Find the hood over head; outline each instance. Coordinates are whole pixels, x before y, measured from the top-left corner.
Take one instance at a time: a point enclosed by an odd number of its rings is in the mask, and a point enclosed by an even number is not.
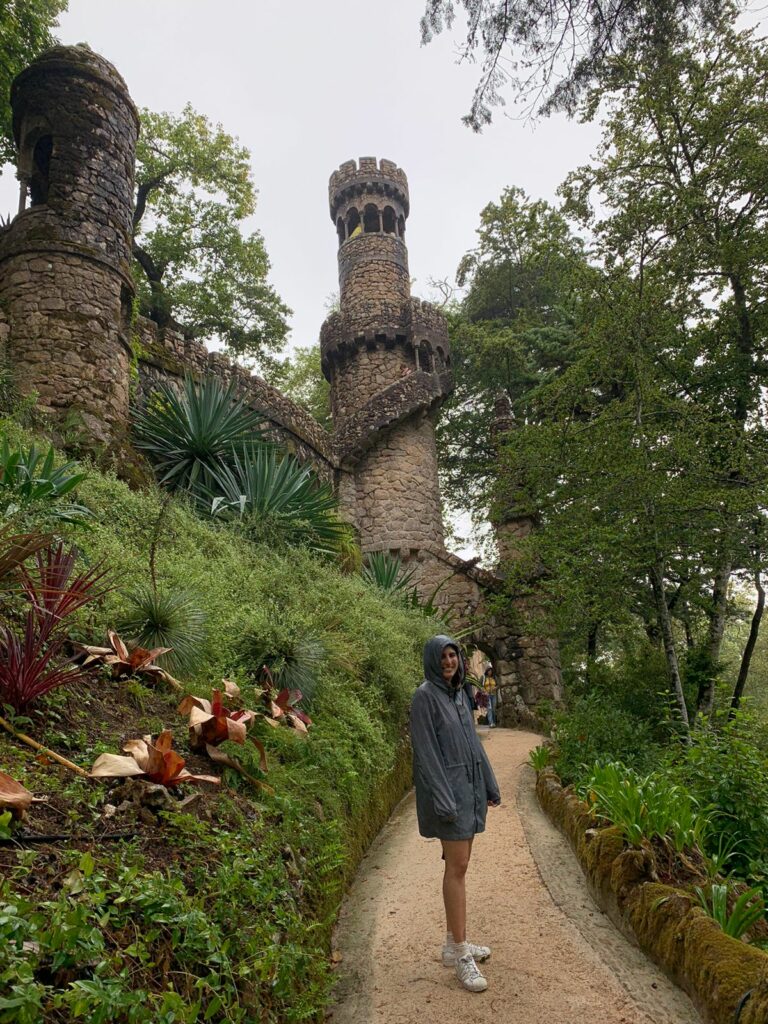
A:
[[[424,675],[427,680],[447,690],[458,690],[465,684],[463,660],[461,656],[459,644],[451,638],[445,635],[437,635],[428,640],[424,647],[423,658]],[[445,646],[453,646],[459,654],[459,667],[451,685],[442,677],[441,656]]]

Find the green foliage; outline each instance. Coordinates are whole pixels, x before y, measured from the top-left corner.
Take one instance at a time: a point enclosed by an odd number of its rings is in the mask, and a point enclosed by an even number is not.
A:
[[[331,430],[333,426],[331,412],[330,385],[323,375],[321,367],[321,355],[319,345],[295,348],[287,359],[280,361],[271,361],[262,366],[262,374],[267,381],[307,410],[324,428]]]
[[[311,708],[318,684],[320,671],[328,656],[328,651],[320,636],[308,634],[298,636],[286,630],[280,639],[250,632],[243,637],[240,659],[243,669],[257,681],[264,666],[268,669],[278,689],[300,690],[305,705]]]
[[[665,59],[674,46],[724,16],[733,15],[740,8],[729,0],[671,0],[662,4],[654,0],[624,0],[607,11],[599,0],[511,0],[427,0],[421,22],[423,44],[454,24],[457,9],[465,13],[467,39],[458,47],[461,58],[481,68],[469,112],[461,120],[478,133],[491,122],[494,107],[505,105],[505,91],[509,91],[526,112],[548,115],[562,110],[572,117],[586,91],[594,84],[609,79],[616,68],[638,63],[644,53],[657,51]]]
[[[768,858],[766,854],[766,838],[768,830],[768,752],[757,742],[755,724],[746,713],[740,712],[733,722],[724,721],[725,715],[717,715],[711,724],[702,724],[693,732],[691,744],[681,749],[671,748],[665,760],[668,776],[686,787],[700,804],[711,806],[715,814],[704,841],[705,851],[711,855],[730,847],[729,866],[740,877],[760,879],[768,876]]]
[[[329,965],[330,931],[344,884],[408,783],[409,757],[403,735],[410,699],[420,675],[420,652],[432,626],[304,549],[282,550],[252,544],[241,534],[199,518],[185,501],[154,489],[134,493],[113,476],[93,471],[82,484],[83,499],[94,512],[94,527],[82,539],[83,560],[91,564],[105,557],[121,585],[77,616],[77,639],[95,643],[129,610],[126,594],[146,586],[148,557],[157,516],[168,499],[165,528],[155,558],[160,589],[197,593],[207,626],[196,665],[185,680],[190,692],[209,695],[211,683],[234,672],[242,687],[244,706],[255,707],[259,690],[242,669],[244,638],[284,657],[302,655],[302,638],[314,644],[311,669],[315,683],[310,734],[302,740],[291,730],[254,726],[266,747],[275,796],[255,792],[248,781],[228,772],[210,822],[173,813],[144,846],[152,859],[145,863],[133,845],[92,844],[89,862],[59,850],[57,871],[64,888],[50,890],[28,851],[0,882],[0,997],[0,1020],[38,1022],[43,1011],[75,1020],[74,1013],[105,1020],[191,1024],[208,1016],[216,1024],[257,1019],[266,1024],[292,1024],[321,1017],[334,980]],[[159,688],[126,693],[126,684],[100,678],[78,698],[87,735],[67,751],[81,764],[105,750],[116,750],[125,733],[155,732],[176,722],[177,696]],[[103,790],[68,779],[62,797],[82,836],[102,829]],[[22,779],[33,792],[44,794],[65,784],[58,775],[26,758]],[[36,721],[43,742],[74,731],[68,722]],[[258,776],[258,750],[250,743],[237,753],[247,771]],[[0,735],[0,762],[15,768],[14,746]],[[97,715],[108,701],[113,717]]]
[[[50,31],[57,27],[57,18],[68,7],[68,0],[12,0],[0,8],[0,38],[2,42],[2,58],[0,62],[0,163],[14,163],[18,157],[12,127],[12,113],[10,105],[11,82],[31,61],[56,42]]]
[[[28,517],[37,513],[53,521],[77,523],[90,517],[89,509],[74,503],[64,503],[59,500],[71,493],[87,475],[78,470],[73,462],[56,465],[55,449],[51,445],[45,455],[34,443],[27,450],[11,448],[6,436],[0,448],[0,501],[7,502],[2,514],[8,520],[22,515]]]
[[[261,233],[243,233],[243,221],[255,212],[256,193],[250,173],[250,154],[235,138],[187,105],[179,116],[142,110],[142,128],[137,147],[135,231],[134,252],[142,309],[161,325],[181,320],[187,332],[198,338],[219,338],[233,355],[256,357],[282,348],[288,328],[286,318],[291,313],[268,283],[269,263]]]
[[[168,647],[173,648],[169,654],[158,656],[157,663],[168,668],[172,672],[188,672],[193,670],[199,658],[199,649],[205,637],[205,617],[198,605],[198,597],[183,590],[154,589],[150,586],[145,586],[126,595],[129,603],[125,616],[116,627],[121,636],[144,648]]]
[[[594,693],[574,699],[566,712],[556,716],[553,733],[557,746],[556,769],[563,779],[569,782],[581,779],[596,761],[620,761],[641,771],[651,769],[658,758],[659,748],[653,739],[652,729],[646,721],[616,705],[608,696]]]
[[[199,384],[187,375],[181,394],[168,384],[162,383],[152,395],[148,407],[135,413],[133,425],[136,447],[147,455],[155,466],[160,483],[172,490],[188,490],[198,494],[215,485],[221,465],[258,436],[259,416],[237,397],[235,381],[225,387],[216,377],[208,376]]]
[[[208,490],[207,500],[212,515],[220,519],[237,522],[245,534],[260,542],[305,546],[319,553],[334,554],[346,540],[348,530],[336,514],[337,501],[331,487],[320,483],[311,468],[289,455],[280,455],[272,445],[254,444],[239,454],[233,454],[229,465],[221,463],[215,471],[215,481]]]
[[[708,817],[698,809],[696,802],[684,788],[671,782],[662,776],[653,774],[643,777],[619,762],[609,762],[601,765],[597,763],[579,788],[586,793],[596,812],[620,828],[626,841],[633,845],[640,845],[642,841],[657,838],[670,841],[677,853],[696,846]]]
[[[529,752],[528,763],[532,766],[537,773],[550,765],[552,761],[552,752],[549,747],[543,745],[539,745]]]
[[[363,579],[370,584],[388,593],[395,593],[406,591],[414,578],[415,569],[405,569],[399,556],[394,555],[387,551],[375,551],[366,554],[361,572]]]
[[[718,923],[726,935],[739,939],[765,915],[765,908],[761,887],[756,887],[742,893],[736,900],[730,913],[728,907],[729,886],[725,884],[711,884],[708,892],[697,886],[695,890],[701,907]]]

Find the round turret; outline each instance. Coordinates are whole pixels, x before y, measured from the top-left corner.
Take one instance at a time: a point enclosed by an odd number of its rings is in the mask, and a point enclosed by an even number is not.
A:
[[[134,161],[139,119],[124,82],[114,67],[87,46],[55,47],[42,55],[14,80],[11,96],[14,132],[18,147],[18,174],[23,187],[20,212],[0,238],[0,294],[9,318],[8,354],[23,390],[37,391],[41,410],[78,415],[85,430],[106,443],[127,425],[131,352],[128,335],[135,289],[131,273]]]

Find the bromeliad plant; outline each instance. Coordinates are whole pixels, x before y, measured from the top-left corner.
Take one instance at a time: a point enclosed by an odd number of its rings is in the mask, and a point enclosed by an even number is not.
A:
[[[241,689],[231,680],[223,680],[224,691],[217,689],[212,691],[211,700],[187,694],[178,707],[179,712],[189,716],[190,747],[194,750],[204,751],[213,761],[233,768],[260,788],[273,792],[271,788],[249,775],[238,760],[218,749],[221,744],[228,741],[244,745],[250,727],[257,717],[267,718],[263,713],[244,709],[231,710],[225,706],[224,699],[233,702],[239,700]],[[266,750],[260,739],[251,734],[250,738],[259,751],[259,768],[265,775],[268,770]],[[272,719],[266,719],[273,725]]]
[[[297,705],[302,701],[303,697],[301,690],[284,688],[278,691],[269,669],[265,664],[262,668],[262,701],[268,712],[265,716],[266,720],[273,725],[279,725],[281,721],[292,727],[301,735],[306,735],[313,720]]]
[[[147,735],[139,739],[126,740],[122,748],[129,756],[104,753],[97,758],[92,767],[89,777],[98,778],[120,778],[138,776],[145,777],[148,781],[170,788],[185,782],[207,782],[219,785],[220,778],[206,775],[194,775],[185,770],[185,760],[173,748],[173,739],[170,730],[164,730],[159,735],[153,744],[151,736]]]
[[[136,675],[164,681],[174,689],[181,690],[181,684],[166,671],[154,662],[157,657],[170,652],[170,648],[159,647],[148,650],[138,646],[129,649],[116,632],[109,630],[108,635],[109,647],[103,647],[79,644],[80,657],[85,656],[82,661],[82,667],[99,664],[111,667],[112,679],[128,678]]]

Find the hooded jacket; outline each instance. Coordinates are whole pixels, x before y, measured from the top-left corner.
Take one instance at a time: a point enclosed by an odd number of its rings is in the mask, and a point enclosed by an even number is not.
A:
[[[488,801],[500,802],[499,789],[489,761],[475,730],[470,696],[465,687],[463,663],[459,658],[459,669],[450,684],[442,678],[441,656],[445,646],[459,647],[449,636],[439,635],[429,640],[424,649],[424,680],[414,695],[411,707],[411,733],[418,822],[420,834],[425,837],[449,840],[465,840],[484,830]]]

